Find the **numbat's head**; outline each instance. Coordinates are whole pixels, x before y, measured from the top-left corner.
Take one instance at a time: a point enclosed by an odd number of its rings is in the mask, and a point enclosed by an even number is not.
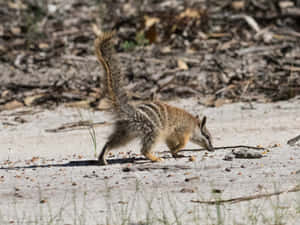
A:
[[[193,135],[191,138],[191,141],[209,150],[210,151],[214,151],[214,149],[212,143],[212,139],[211,135],[206,126],[206,116],[204,116],[201,121],[199,118],[197,118],[198,122],[196,127],[195,128]]]

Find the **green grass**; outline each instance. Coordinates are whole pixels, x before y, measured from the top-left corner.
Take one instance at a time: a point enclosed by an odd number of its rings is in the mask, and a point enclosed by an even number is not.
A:
[[[202,224],[216,225],[219,224],[264,224],[268,225],[293,224],[300,218],[299,210],[300,206],[298,198],[297,201],[290,201],[282,200],[280,196],[269,198],[234,204],[220,204],[214,205],[196,204],[178,200],[172,192],[159,192],[159,188],[151,192],[145,192],[142,187],[138,187],[136,191],[133,191],[131,197],[125,199],[121,193],[118,202],[108,183],[104,194],[105,208],[104,212],[99,212],[95,209],[89,208],[88,192],[74,189],[71,193],[66,193],[66,197],[58,209],[53,208],[50,199],[46,203],[37,205],[40,210],[34,210],[36,214],[31,214],[28,210],[24,211],[19,200],[13,199],[10,212],[14,212],[11,214],[6,213],[0,209],[0,224],[51,225],[49,224],[61,225],[65,224],[82,225],[98,224],[113,225],[134,225],[141,224],[150,225],[154,224],[169,225]],[[39,199],[44,199],[41,191]],[[217,196],[216,198],[212,197],[214,199],[218,199],[222,196]],[[296,195],[298,193],[288,193]]]
[[[121,48],[125,51],[130,51],[139,46],[142,47],[144,47],[149,44],[149,41],[145,36],[144,32],[138,32],[136,35],[134,40],[130,41],[125,41],[121,44]]]
[[[95,129],[93,125],[91,125],[88,130],[89,131],[89,135],[93,146],[94,152],[94,156],[97,157],[97,139]]]

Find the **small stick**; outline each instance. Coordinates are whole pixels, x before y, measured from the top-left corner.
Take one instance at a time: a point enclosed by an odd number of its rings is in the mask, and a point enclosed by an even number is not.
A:
[[[239,197],[230,199],[220,200],[206,201],[196,200],[192,200],[190,201],[194,203],[207,204],[211,204],[209,205],[217,204],[228,203],[232,203],[232,204],[244,201],[248,201],[256,199],[264,198],[274,196],[279,195],[283,193],[296,192],[300,191],[300,185],[298,185],[293,188],[289,190],[285,191],[280,191],[271,193],[261,194],[254,195],[250,196]]]
[[[93,126],[93,127],[103,125],[109,124],[106,122],[96,122],[94,123],[90,121],[86,120],[84,121],[80,121],[76,122],[66,123],[58,127],[58,128],[48,129],[44,130],[47,132],[64,132],[69,131],[82,129],[86,129]]]
[[[267,148],[259,147],[252,146],[242,145],[237,145],[235,146],[225,146],[215,147],[214,150],[226,149],[239,148],[245,148],[259,150],[268,150]],[[180,152],[191,151],[207,151],[207,149],[184,149],[180,150]]]
[[[288,140],[287,144],[289,145],[293,145],[300,140],[300,135],[299,135],[295,137],[289,140]]]

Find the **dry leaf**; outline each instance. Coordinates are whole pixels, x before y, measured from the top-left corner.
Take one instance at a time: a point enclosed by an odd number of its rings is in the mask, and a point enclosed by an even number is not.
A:
[[[43,94],[36,94],[38,95],[29,96],[24,99],[24,102],[26,106],[29,106],[34,105],[35,101],[40,98],[44,96]]]
[[[0,110],[12,110],[18,108],[23,107],[23,104],[20,102],[16,100],[12,100],[14,101],[11,101],[7,103],[0,107]]]
[[[12,26],[11,31],[14,35],[19,35],[21,32],[21,28],[19,27],[13,27]]]
[[[49,49],[49,45],[46,43],[39,43],[38,47],[43,50],[48,49]]]
[[[105,98],[102,98],[99,102],[96,108],[100,110],[106,110],[112,107],[111,106],[109,99]]]
[[[199,18],[201,17],[201,13],[200,11],[195,9],[187,8],[186,10],[180,13],[178,17],[179,19],[188,18]]]
[[[145,17],[144,15],[145,25],[145,29],[149,29],[151,27],[155,24],[160,22],[160,19],[156,17],[150,17],[146,15]]]
[[[229,103],[228,100],[224,99],[217,99],[214,103],[215,107],[219,107],[227,103]]]
[[[31,157],[33,158],[29,161],[34,162],[40,159],[38,158],[40,157]]]
[[[235,43],[239,43],[237,41],[233,39],[233,40],[228,41],[222,44],[219,48],[219,50],[226,50],[232,47],[232,45],[237,44]]]
[[[233,1],[232,4],[232,8],[236,10],[241,10],[245,8],[245,1]]]
[[[102,34],[103,32],[99,29],[97,25],[93,23],[92,25],[92,29],[95,35],[96,33],[97,36]]]
[[[188,64],[187,66],[186,62],[182,61],[184,60],[178,59],[177,62],[178,68],[182,70],[188,70]]]
[[[210,33],[209,32],[208,37],[212,38],[216,38],[229,37],[232,35],[228,33]]]
[[[215,106],[215,98],[217,98],[213,95],[209,96],[207,96],[203,98],[200,99],[200,103],[206,106],[211,107]]]
[[[165,53],[170,53],[171,51],[171,47],[170,46],[166,46],[162,48],[161,47],[161,51],[160,49],[161,53],[167,54]]]
[[[12,9],[20,9],[18,10],[23,9],[27,9],[27,6],[20,1],[16,1],[16,2],[9,1],[8,4],[8,6]]]
[[[77,101],[64,104],[68,107],[83,108],[90,108],[90,106],[91,100],[84,100],[80,101]]]
[[[0,45],[0,53],[3,52],[7,51],[6,47],[4,45]],[[0,35],[1,37],[1,33]]]
[[[291,7],[294,7],[294,3],[291,1],[280,1],[279,4],[280,8],[283,9]]]

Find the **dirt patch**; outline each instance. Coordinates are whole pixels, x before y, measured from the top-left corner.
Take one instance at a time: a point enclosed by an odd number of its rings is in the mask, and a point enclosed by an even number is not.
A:
[[[25,105],[29,106],[36,105],[54,106],[63,102],[75,102],[82,107],[90,107],[99,108],[99,102],[101,98],[102,70],[96,61],[93,50],[94,33],[100,28],[104,30],[116,29],[118,34],[116,45],[120,58],[120,65],[127,79],[128,87],[138,98],[144,98],[154,94],[158,97],[168,99],[176,97],[206,96],[202,103],[211,106],[215,106],[234,101],[265,101],[289,99],[299,94],[300,90],[299,61],[299,3],[295,1],[228,1],[224,2],[214,1],[134,1],[92,1],[88,3],[79,1],[37,1],[29,0],[20,2],[0,1],[1,10],[0,41],[0,83],[0,109],[11,109]],[[13,17],[19,18],[12,22]]]

